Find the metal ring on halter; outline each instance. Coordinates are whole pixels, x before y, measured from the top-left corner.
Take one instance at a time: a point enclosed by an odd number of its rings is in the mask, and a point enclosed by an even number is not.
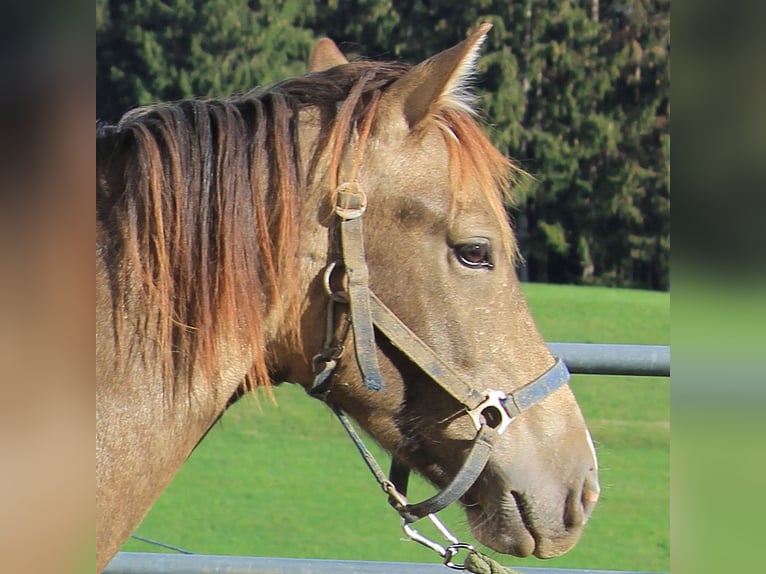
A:
[[[476,549],[473,545],[466,543],[456,543],[446,547],[447,554],[444,558],[444,565],[452,569],[459,570],[466,570],[465,561],[462,563],[454,563],[453,558],[463,549],[468,550],[469,553],[475,553]]]
[[[467,411],[477,430],[480,430],[483,422],[493,429],[499,434],[502,434],[516,417],[510,416],[503,403],[507,396],[504,392],[490,389],[485,392],[486,399],[475,408]]]
[[[348,303],[348,294],[344,291],[334,291],[331,284],[333,274],[338,267],[343,266],[343,262],[340,260],[334,260],[325,267],[323,275],[323,286],[326,293],[333,301],[340,303]]]

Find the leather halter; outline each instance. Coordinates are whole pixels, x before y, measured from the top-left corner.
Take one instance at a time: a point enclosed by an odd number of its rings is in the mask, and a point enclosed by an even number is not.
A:
[[[331,376],[343,351],[343,343],[350,329],[353,334],[355,356],[365,387],[372,392],[383,390],[384,382],[377,361],[376,329],[464,408],[477,430],[471,449],[463,465],[451,482],[435,496],[416,504],[406,504],[406,492],[409,467],[394,456],[389,479],[370,467],[383,488],[389,495],[391,504],[408,524],[444,508],[458,499],[473,485],[488,461],[492,447],[516,416],[541,401],[568,382],[569,373],[561,358],[539,378],[510,393],[489,389],[479,391],[467,383],[381,301],[368,287],[369,276],[364,252],[362,216],[366,208],[366,197],[357,184],[345,182],[338,187],[335,210],[340,229],[342,259],[331,263],[326,269],[324,281],[329,298],[326,339],[323,351],[314,357],[315,379],[308,393],[315,397],[328,402],[328,393],[331,387]],[[349,305],[349,317],[339,339],[335,340],[335,309],[336,305]],[[333,273],[339,269],[339,263],[344,268],[346,280],[345,291],[335,292],[331,285]],[[339,417],[343,414],[330,404]],[[361,452],[367,461],[369,453]],[[341,419],[348,431],[348,422]]]
[[[313,359],[315,375],[309,394],[327,403],[339,419],[378,482],[401,517],[403,530],[413,540],[430,548],[442,556],[445,565],[458,570],[470,569],[467,564],[479,555],[473,546],[458,541],[434,514],[456,501],[473,485],[488,462],[493,445],[518,415],[544,399],[569,381],[569,373],[561,358],[540,377],[511,393],[490,389],[478,390],[467,383],[381,301],[369,288],[369,276],[364,249],[362,218],[367,206],[367,198],[355,180],[378,99],[378,94],[373,97],[370,111],[362,123],[348,180],[338,186],[338,173],[330,169],[330,184],[335,190],[335,212],[340,230],[341,258],[328,264],[324,274],[324,284],[328,297],[328,308],[324,347]],[[394,455],[388,479],[346,416],[329,398],[333,371],[344,352],[344,343],[351,329],[353,336],[355,357],[365,386],[371,393],[385,388],[377,359],[376,329],[464,408],[477,430],[471,449],[462,466],[450,483],[435,495],[417,504],[409,504],[406,498],[407,485],[410,468]],[[427,516],[451,544],[444,547],[418,533],[410,524]],[[333,273],[343,268],[346,282],[343,292],[334,290],[332,284]],[[336,308],[340,305],[348,306],[345,324],[336,326]],[[454,558],[462,548],[468,550],[469,557],[463,564],[455,563]],[[357,92],[345,105],[350,105],[360,96]],[[333,154],[340,154],[340,147],[336,146]]]

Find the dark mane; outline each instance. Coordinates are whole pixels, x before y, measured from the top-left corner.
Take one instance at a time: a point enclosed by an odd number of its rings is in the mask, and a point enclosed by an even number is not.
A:
[[[319,73],[309,74],[228,99],[193,99],[138,108],[126,114],[116,126],[97,125],[97,217],[99,248],[108,253],[116,321],[131,321],[124,313],[134,303],[156,311],[145,324],[135,325],[136,340],[144,343],[140,353],[160,361],[167,380],[177,383],[197,365],[205,376],[214,377],[213,358],[224,334],[236,332],[237,341],[226,341],[258,350],[249,380],[252,385],[269,383],[262,328],[266,313],[277,313],[289,320],[297,318],[295,263],[300,231],[297,218],[311,182],[312,169],[302,169],[298,123],[301,109],[317,106],[322,120],[319,149],[342,150],[375,98],[408,69],[405,65],[358,62]],[[491,145],[466,113],[448,109],[435,118],[444,132],[454,163],[455,188],[468,177],[475,177],[488,194],[499,216],[504,217],[502,199],[496,189],[507,187],[508,163]]]

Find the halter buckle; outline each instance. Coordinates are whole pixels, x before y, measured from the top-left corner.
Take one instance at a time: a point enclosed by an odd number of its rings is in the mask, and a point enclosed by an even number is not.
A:
[[[515,418],[509,414],[504,405],[507,395],[501,391],[489,389],[484,392],[486,399],[474,408],[467,411],[467,413],[476,427],[477,431],[481,429],[482,423],[494,429],[498,435],[503,433]]]
[[[362,216],[367,207],[367,197],[365,193],[356,182],[343,182],[335,190],[336,199],[335,212],[337,216],[344,220],[349,220],[356,219]]]

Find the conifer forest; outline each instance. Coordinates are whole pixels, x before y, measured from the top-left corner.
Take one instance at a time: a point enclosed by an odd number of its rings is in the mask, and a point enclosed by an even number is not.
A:
[[[305,72],[312,48],[320,37],[332,37],[349,58],[397,60],[414,64],[464,39],[468,30],[483,20],[494,24],[485,44],[475,83],[479,113],[494,144],[527,172],[517,183],[515,204],[507,207],[518,236],[524,262],[519,271],[524,281],[619,286],[669,290],[670,207],[670,0],[316,0],[96,0],[97,119],[114,123],[133,106],[194,96],[223,97]]]

